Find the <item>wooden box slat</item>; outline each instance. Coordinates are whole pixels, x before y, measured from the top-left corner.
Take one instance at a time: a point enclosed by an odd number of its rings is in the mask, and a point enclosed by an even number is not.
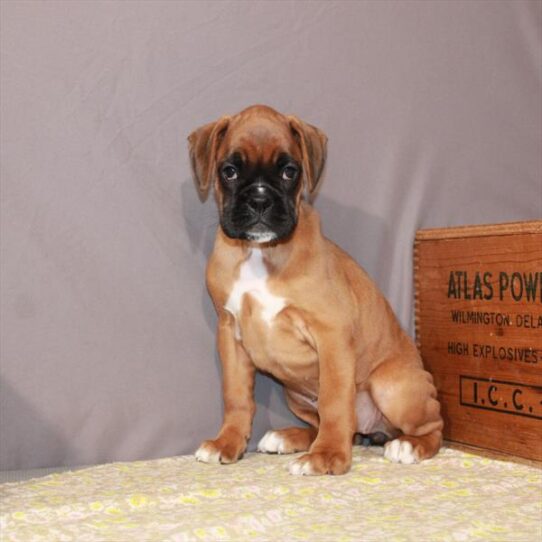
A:
[[[449,440],[542,462],[542,221],[426,230],[417,231],[414,254],[416,340],[427,368],[433,375],[439,392],[445,424],[444,437]]]

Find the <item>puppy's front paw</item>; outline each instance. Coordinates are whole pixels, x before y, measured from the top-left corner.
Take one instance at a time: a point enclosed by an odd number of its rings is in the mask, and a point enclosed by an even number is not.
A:
[[[319,452],[307,453],[289,464],[289,470],[290,474],[299,475],[320,475],[329,474],[336,475],[345,474],[350,469],[351,463],[351,455],[344,452],[338,451],[327,451],[323,452]]]
[[[203,442],[195,453],[196,460],[206,463],[225,464],[233,463],[242,458],[246,445],[230,441],[229,441],[220,438],[215,440],[208,440]]]

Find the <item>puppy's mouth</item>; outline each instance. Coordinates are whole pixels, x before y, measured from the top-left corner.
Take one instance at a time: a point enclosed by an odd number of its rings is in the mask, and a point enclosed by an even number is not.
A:
[[[221,220],[221,227],[224,233],[230,238],[243,240],[259,244],[279,242],[289,237],[295,228],[297,220],[269,224],[262,216],[257,219],[243,224],[242,226],[233,224],[228,220]]]
[[[246,240],[257,243],[265,243],[272,242],[278,240],[278,236],[276,232],[271,229],[263,220],[259,220],[252,226],[248,228],[243,233],[246,239]]]

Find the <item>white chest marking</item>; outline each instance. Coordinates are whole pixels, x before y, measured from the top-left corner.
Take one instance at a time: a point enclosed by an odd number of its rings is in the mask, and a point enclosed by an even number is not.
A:
[[[235,283],[233,288],[227,301],[225,307],[236,319],[236,338],[240,339],[239,321],[239,317],[243,295],[248,293],[258,300],[262,307],[262,317],[267,324],[271,324],[274,317],[285,307],[285,299],[274,295],[269,290],[267,286],[268,272],[263,260],[262,250],[253,248],[247,259],[241,264],[239,277]]]

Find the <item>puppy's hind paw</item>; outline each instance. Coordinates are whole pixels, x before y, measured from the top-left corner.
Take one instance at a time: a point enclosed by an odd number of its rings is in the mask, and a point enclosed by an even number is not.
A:
[[[263,453],[276,453],[280,454],[285,453],[286,448],[284,440],[277,431],[268,431],[262,438],[259,442],[257,447],[257,451]]]
[[[418,463],[419,459],[411,442],[407,440],[395,439],[394,440],[385,444],[384,453],[384,457],[390,461],[395,463],[410,464]]]

